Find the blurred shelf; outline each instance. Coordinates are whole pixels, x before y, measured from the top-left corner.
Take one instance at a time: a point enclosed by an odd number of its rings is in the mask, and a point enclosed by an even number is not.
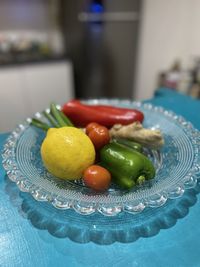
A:
[[[62,55],[58,55],[44,56],[32,57],[20,58],[12,60],[8,60],[7,62],[0,62],[0,68],[14,67],[19,66],[29,65],[38,64],[53,63],[63,61],[69,60],[68,59],[67,55],[63,54]]]

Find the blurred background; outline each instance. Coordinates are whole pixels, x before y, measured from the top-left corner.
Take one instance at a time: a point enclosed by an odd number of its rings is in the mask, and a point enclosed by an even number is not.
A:
[[[143,100],[153,97],[155,91],[164,86],[191,96],[200,99],[200,18],[199,14],[200,6],[199,0],[72,0],[0,0],[0,97],[1,101],[0,116],[0,131],[10,131],[20,121],[48,106],[51,100],[61,104],[72,98],[113,98]]]

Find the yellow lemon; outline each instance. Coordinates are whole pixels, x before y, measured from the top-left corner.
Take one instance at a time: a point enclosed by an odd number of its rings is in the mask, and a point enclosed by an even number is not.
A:
[[[48,171],[59,178],[73,180],[82,177],[83,172],[86,168],[94,163],[95,157],[95,150],[93,145],[91,141],[87,135],[81,130],[77,128],[73,127],[63,127],[61,128],[52,128],[48,130],[47,135],[44,140],[41,147],[41,154],[43,162]]]

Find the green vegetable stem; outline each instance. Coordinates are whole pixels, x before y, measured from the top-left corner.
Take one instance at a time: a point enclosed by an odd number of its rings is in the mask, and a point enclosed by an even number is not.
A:
[[[51,103],[50,108],[51,113],[54,118],[57,122],[59,126],[59,127],[63,127],[68,125],[62,117],[61,118],[60,112],[57,108],[55,104],[53,103]]]
[[[63,112],[59,110],[59,113],[61,117],[68,127],[69,126],[74,126],[72,122],[70,120]]]
[[[67,118],[63,112],[58,109],[54,103],[52,103],[50,107],[50,113],[46,111],[46,110],[42,112],[46,119],[48,120],[49,124],[46,123],[38,119],[34,118],[32,119],[31,124],[32,125],[38,128],[40,128],[46,131],[51,127],[56,127],[56,128],[68,126],[73,126],[72,122]]]
[[[51,125],[57,128],[59,127],[58,123],[56,121],[52,116],[52,115],[45,110],[45,111],[42,112],[43,114],[50,123]]]
[[[40,128],[45,131],[46,131],[51,127],[49,125],[39,120],[40,119],[33,118],[30,124],[38,128]]]

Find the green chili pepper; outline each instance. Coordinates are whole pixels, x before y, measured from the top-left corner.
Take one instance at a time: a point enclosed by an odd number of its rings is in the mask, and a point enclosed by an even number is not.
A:
[[[143,148],[141,144],[135,142],[127,139],[121,138],[116,138],[112,140],[112,142],[120,144],[135,150],[139,152],[142,152]]]
[[[100,159],[101,163],[100,164],[109,170],[112,176],[113,181],[117,184],[122,188],[127,189],[131,189],[136,183],[141,184],[146,180],[151,179],[155,176],[155,169],[152,163],[146,156],[139,152],[135,150],[128,148],[117,143],[111,142],[102,148],[100,152]]]

